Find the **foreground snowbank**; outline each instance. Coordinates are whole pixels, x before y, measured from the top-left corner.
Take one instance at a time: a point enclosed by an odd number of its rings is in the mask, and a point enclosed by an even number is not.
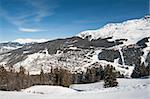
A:
[[[49,85],[45,86],[46,85],[42,86],[35,86],[28,88],[24,90],[22,90],[23,92],[27,93],[31,93],[35,94],[33,93],[38,94],[48,94],[55,95],[62,94],[71,93],[75,93],[76,91],[72,89],[59,86],[47,86]]]
[[[150,87],[150,79],[117,79],[117,80],[119,83],[118,87],[108,88],[103,88],[104,81],[103,83],[102,81],[100,82],[88,84],[75,84],[70,86],[70,88],[77,90],[84,91],[98,91],[103,92],[118,91],[125,91],[139,89]]]
[[[150,95],[149,96],[150,90],[150,79],[118,79],[119,83],[119,87],[113,88],[102,88],[102,86],[103,82],[94,83],[92,84],[88,84],[72,85],[71,87],[72,89],[55,86],[34,86],[30,88],[23,90],[21,91],[23,92],[6,92],[0,91],[0,99],[38,99],[149,99]],[[85,90],[85,91],[78,92],[74,90],[73,89],[76,89]]]

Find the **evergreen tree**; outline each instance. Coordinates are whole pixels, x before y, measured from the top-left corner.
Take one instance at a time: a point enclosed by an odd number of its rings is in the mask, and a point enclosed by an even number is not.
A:
[[[150,66],[149,64],[146,68],[147,72],[147,76],[150,76]]]
[[[26,74],[25,76],[25,71],[24,67],[20,66],[19,72],[17,76],[18,76],[18,80],[17,78],[18,81],[19,79],[18,84],[19,89],[24,88],[25,88],[24,83],[25,78]]]
[[[86,83],[90,83],[91,81],[91,72],[90,68],[87,68],[85,75],[85,77],[83,81]]]
[[[72,83],[73,82],[72,77],[72,75],[70,71],[65,69],[61,69],[60,73],[61,81],[62,79],[61,84],[61,85],[65,87],[69,87]]]
[[[8,76],[8,90],[16,90],[16,84],[17,86],[16,81],[16,74],[17,74],[11,65],[8,72],[7,70]]]
[[[104,70],[102,66],[100,64],[100,66],[96,68],[96,81],[100,81],[100,80],[104,79]]]
[[[41,67],[40,78],[40,84],[44,84],[44,72],[42,68]]]
[[[132,74],[131,75],[132,78],[140,78],[148,75],[148,73],[144,64],[143,62],[141,65],[135,67]]]
[[[105,73],[104,78],[104,86],[105,88],[110,87],[114,87],[118,85],[118,83],[116,79],[116,74],[115,70],[112,66],[108,65],[109,66],[105,67],[104,72]]]
[[[54,68],[52,74],[51,78],[53,86],[54,85],[59,85],[59,69],[58,68]]]
[[[26,86],[28,87],[32,86],[31,80],[30,77],[30,73],[28,71],[28,74],[26,76]]]
[[[94,67],[90,67],[92,68],[87,68],[87,70],[85,74],[85,77],[84,82],[87,83],[91,83],[96,81],[96,68]]]
[[[6,69],[2,66],[0,66],[0,89],[3,90],[7,90],[8,80],[8,75]]]

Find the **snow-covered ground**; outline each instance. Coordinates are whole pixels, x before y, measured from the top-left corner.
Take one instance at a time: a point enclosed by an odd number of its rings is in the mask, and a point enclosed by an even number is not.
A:
[[[119,83],[119,86],[114,88],[103,88],[103,82],[94,83],[90,84],[84,84],[72,85],[71,88],[67,88],[56,86],[34,86],[27,89],[23,90],[20,92],[8,92],[0,91],[0,99],[119,99],[149,99],[150,95],[149,96],[150,90],[150,79],[118,79]],[[75,91],[77,90],[83,90],[85,91]],[[75,88],[76,90],[74,90]]]

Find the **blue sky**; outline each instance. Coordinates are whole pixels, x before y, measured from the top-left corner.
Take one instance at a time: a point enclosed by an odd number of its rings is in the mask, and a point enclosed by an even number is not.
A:
[[[91,29],[96,29],[101,27],[108,23],[113,22],[121,22],[128,19],[139,18],[149,14],[149,0],[0,0],[0,42],[3,41],[9,41],[14,40],[18,38],[27,38],[38,39],[43,38],[47,39],[62,38],[72,36],[84,30]]]

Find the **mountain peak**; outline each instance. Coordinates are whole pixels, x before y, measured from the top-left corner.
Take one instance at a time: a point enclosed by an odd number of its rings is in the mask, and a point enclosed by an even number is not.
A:
[[[136,42],[146,37],[150,37],[150,20],[147,20],[148,19],[150,19],[150,16],[148,15],[144,17],[144,19],[147,19],[145,20],[144,21],[142,17],[141,19],[138,19],[128,20],[121,23],[110,23],[106,25],[99,29],[95,30],[90,30],[84,31],[78,34],[77,36],[82,37],[80,38],[85,38],[90,36],[92,41],[93,38],[94,39],[105,38],[112,37],[112,39],[108,39],[112,41],[119,39],[126,39],[128,40],[124,43],[127,44],[133,44],[138,43]]]
[[[150,15],[146,15],[145,17],[144,15],[144,19],[150,19]]]

